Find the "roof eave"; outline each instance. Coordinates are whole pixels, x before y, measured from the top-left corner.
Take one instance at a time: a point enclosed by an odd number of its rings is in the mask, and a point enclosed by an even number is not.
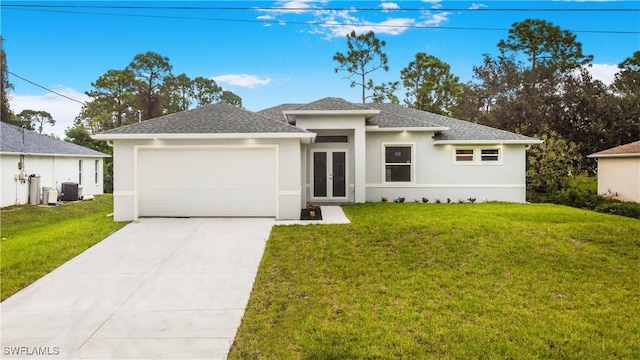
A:
[[[632,153],[612,154],[599,154],[595,153],[587,156],[589,158],[625,158],[640,157],[640,153]]]
[[[366,115],[373,116],[379,114],[381,110],[373,109],[364,109],[362,110],[285,110],[281,112],[285,115]]]
[[[503,140],[435,140],[433,145],[484,145],[507,144],[512,144],[529,145],[542,144],[544,141],[535,139],[527,140],[509,140],[505,139]]]
[[[418,132],[431,132],[446,131],[450,129],[447,127],[387,127],[371,126],[367,126],[365,129],[370,132],[393,132],[404,131],[411,132],[409,131]]]
[[[307,132],[293,132],[291,133],[174,133],[176,134],[168,133],[144,133],[126,134],[122,133],[118,134],[97,134],[90,136],[94,139],[99,140],[148,140],[171,139],[258,139],[310,139],[315,138],[315,133]]]
[[[111,155],[105,154],[97,154],[93,155],[83,154],[69,154],[49,153],[45,153],[23,152],[16,152],[0,151],[0,154],[5,155],[14,155],[37,156],[60,157],[75,157],[94,158],[99,157],[104,158],[111,157]]]

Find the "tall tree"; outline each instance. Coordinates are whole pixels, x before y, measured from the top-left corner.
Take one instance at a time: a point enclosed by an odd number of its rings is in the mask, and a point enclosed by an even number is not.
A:
[[[463,88],[458,77],[453,75],[450,70],[450,66],[436,57],[420,52],[415,55],[415,60],[411,61],[401,72],[401,78],[406,91],[405,96],[405,104],[410,107],[444,115],[449,115],[454,106],[457,102],[457,98],[462,94]]]
[[[160,115],[160,102],[159,91],[163,84],[165,77],[171,74],[172,67],[169,62],[169,58],[154,52],[149,51],[143,54],[139,54],[135,56],[133,61],[129,65],[127,69],[131,71],[140,82],[139,89],[139,93],[141,104],[140,108],[142,112],[144,120],[152,118]]]
[[[333,56],[333,60],[337,62],[338,66],[334,68],[334,72],[344,71],[349,74],[346,78],[350,80],[350,87],[360,86],[362,90],[362,103],[365,103],[367,98],[366,93],[367,89],[371,90],[375,87],[372,82],[367,82],[367,77],[373,72],[379,69],[386,71],[389,69],[387,56],[383,49],[386,43],[378,39],[373,31],[364,34],[356,35],[355,30],[346,36],[348,49],[346,54],[338,52]]]
[[[231,91],[225,90],[224,90],[220,96],[220,102],[222,102],[235,106],[242,108],[242,98],[236,94]]]
[[[45,123],[52,126],[56,124],[56,122],[53,118],[51,114],[45,111],[41,111],[31,110],[26,109],[21,112],[17,115],[21,122],[32,129],[36,129],[36,125],[39,133],[42,134]]]
[[[162,114],[168,114],[188,110],[194,97],[193,82],[186,74],[183,73],[177,76],[171,75],[166,76],[161,90],[162,96]]]
[[[223,89],[219,86],[218,86],[214,80],[198,76],[192,80],[193,93],[193,97],[197,107],[210,104],[221,100]]]
[[[6,60],[6,54],[2,46],[2,38],[0,35],[0,67],[1,65],[0,74],[0,120],[4,122],[12,123],[13,113],[10,108],[8,93],[8,91],[13,89],[13,84],[9,81],[8,74],[8,70]]]
[[[88,127],[97,131],[102,131],[122,126],[123,124],[130,123],[137,119],[137,99],[136,91],[138,84],[133,73],[128,70],[109,70],[98,78],[95,82],[91,83],[93,89],[85,93],[93,99],[84,105],[81,111],[80,117],[86,120]]]
[[[563,71],[570,70],[589,63],[593,60],[593,55],[583,55],[581,43],[576,40],[576,36],[572,33],[544,20],[528,19],[521,22],[514,23],[509,31],[508,39],[499,41],[498,47],[502,53],[512,52],[517,53],[521,52],[525,54],[530,62],[532,70],[542,66],[554,69],[559,69]]]

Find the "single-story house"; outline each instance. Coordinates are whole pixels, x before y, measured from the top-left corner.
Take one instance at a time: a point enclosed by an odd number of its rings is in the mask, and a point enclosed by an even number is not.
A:
[[[29,203],[31,175],[39,175],[41,185],[37,192],[38,197],[42,196],[42,187],[54,188],[61,194],[61,183],[72,182],[81,185],[83,195],[94,195],[103,193],[103,159],[109,155],[9,124],[1,121],[0,126],[0,137],[1,195],[0,202],[2,207]]]
[[[156,118],[96,134],[93,138],[112,141],[114,152],[114,217],[116,221],[134,220],[139,217],[240,216],[260,216],[297,220],[306,204],[351,203],[371,202],[404,197],[408,202],[426,197],[433,201],[450,199],[455,202],[468,199],[525,202],[525,154],[527,147],[542,141],[514,133],[392,104],[357,104],[336,98],[326,98],[307,104],[285,104],[255,112],[221,103]]]
[[[601,151],[587,156],[597,160],[598,194],[612,196],[620,200],[627,201],[640,202],[640,140],[634,142]]]

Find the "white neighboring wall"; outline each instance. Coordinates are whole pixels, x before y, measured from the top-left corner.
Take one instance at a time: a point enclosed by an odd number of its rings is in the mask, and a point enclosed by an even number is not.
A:
[[[446,203],[448,197],[453,202],[475,198],[477,202],[490,201],[526,202],[526,166],[525,145],[435,145],[432,132],[367,132],[367,172],[366,201],[379,202],[383,196],[392,201],[396,198],[403,196],[408,203],[426,197],[432,202],[439,200]],[[412,177],[411,182],[385,182],[384,145],[409,145],[413,146]],[[494,163],[484,163],[477,161],[466,163],[455,163],[455,148],[476,149],[476,152],[483,148],[498,148],[500,152],[500,160]]]
[[[39,190],[40,196],[42,196],[42,187],[55,187],[60,194],[62,182],[80,182],[80,161],[82,161],[82,177],[83,195],[96,195],[103,194],[103,158],[97,157],[59,156],[23,155],[25,181],[16,180],[22,170],[18,169],[18,164],[21,160],[21,156],[17,154],[2,154],[0,158],[1,174],[1,207],[25,204],[29,203],[29,175],[33,174],[40,175],[41,186]],[[96,183],[96,160],[98,173]]]
[[[598,160],[598,194],[605,195],[616,195],[616,198],[625,201],[640,202],[640,157],[600,157]]]

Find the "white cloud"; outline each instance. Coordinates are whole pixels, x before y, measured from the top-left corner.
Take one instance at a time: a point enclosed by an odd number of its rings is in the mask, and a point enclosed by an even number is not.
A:
[[[488,6],[484,4],[478,3],[473,3],[469,8],[469,10],[477,10],[483,8],[488,8]]]
[[[397,3],[391,2],[385,2],[383,1],[380,6],[383,10],[383,11],[390,10],[395,10],[400,9],[400,7]]]
[[[212,79],[219,83],[223,83],[235,86],[243,87],[252,89],[261,86],[269,85],[271,82],[271,78],[269,77],[260,78],[259,76],[248,74],[226,74],[212,77]]]
[[[415,25],[415,20],[408,18],[396,18],[394,19],[389,19],[379,23],[375,23],[363,21],[352,24],[345,24],[337,22],[327,22],[323,27],[328,28],[330,34],[327,34],[327,38],[343,37],[352,31],[354,31],[358,34],[365,33],[372,31],[376,33],[376,35],[381,34],[398,35],[407,30],[409,26]]]
[[[268,12],[275,13],[279,13],[300,14],[309,11],[313,7],[310,3],[314,0],[283,0],[276,2],[275,7],[282,8],[284,10],[268,10]]]
[[[46,93],[38,95],[23,95],[11,94],[10,104],[13,112],[17,114],[26,109],[49,112],[56,121],[56,125],[52,127],[45,124],[43,132],[47,134],[54,133],[63,140],[65,136],[64,131],[68,128],[72,127],[76,117],[81,111],[82,105],[78,103],[51,93]],[[89,100],[89,96],[74,89],[57,86],[52,88],[53,90],[74,99],[85,102]]]
[[[605,85],[610,85],[614,80],[615,75],[620,71],[617,65],[601,64],[592,64],[592,66],[586,68],[594,79],[602,81]]]
[[[271,20],[275,19],[275,16],[274,16],[270,14],[266,14],[264,15],[258,16],[257,19],[262,20]]]
[[[433,9],[437,9],[442,7],[442,3],[441,5],[442,0],[422,0],[422,2],[431,4]]]
[[[448,16],[452,14],[448,12],[441,12],[436,14],[431,15],[430,14],[431,18],[427,20],[422,24],[429,26],[438,26],[445,22],[449,20]]]

